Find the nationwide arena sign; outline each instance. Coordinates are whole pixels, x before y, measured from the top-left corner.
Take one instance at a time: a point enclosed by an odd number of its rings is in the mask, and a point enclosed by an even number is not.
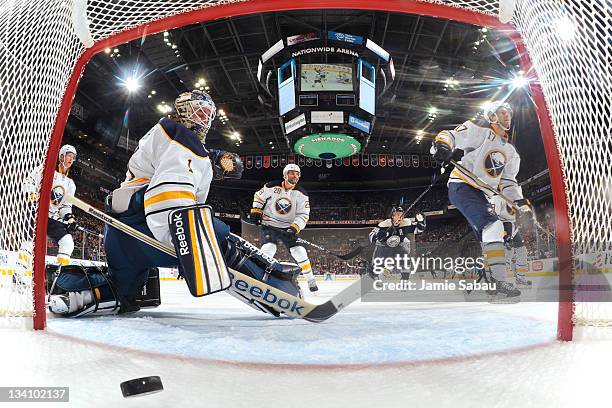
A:
[[[316,133],[301,138],[294,144],[294,149],[297,154],[307,157],[317,159],[337,159],[352,156],[361,152],[361,143],[355,138],[348,135],[337,133]]]
[[[326,46],[324,47],[318,47],[308,48],[296,51],[291,54],[292,58],[303,55],[307,54],[316,53],[338,53],[347,54],[357,58],[360,56],[357,52],[350,49],[343,48],[330,46]]]

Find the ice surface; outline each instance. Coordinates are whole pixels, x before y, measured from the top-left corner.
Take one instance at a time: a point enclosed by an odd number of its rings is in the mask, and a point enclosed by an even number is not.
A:
[[[70,386],[70,406],[124,406],[257,407],[261,406],[306,407],[370,407],[421,406],[428,407],[607,406],[607,369],[612,361],[612,342],[604,341],[563,344],[555,341],[556,303],[521,303],[513,305],[459,304],[356,303],[322,324],[268,317],[224,294],[201,298],[191,298],[181,282],[162,281],[162,307],[127,317],[106,317],[75,320],[50,319],[47,332],[2,330],[0,386]],[[130,399],[123,399],[119,386],[123,380],[159,374],[166,390],[157,394]],[[349,283],[322,281],[320,294],[312,301],[320,303]]]

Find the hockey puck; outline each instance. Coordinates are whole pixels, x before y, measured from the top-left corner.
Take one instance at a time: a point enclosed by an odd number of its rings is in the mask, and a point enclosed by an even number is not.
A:
[[[163,385],[159,376],[150,376],[130,380],[123,382],[120,385],[123,397],[142,396],[158,392],[163,390]]]

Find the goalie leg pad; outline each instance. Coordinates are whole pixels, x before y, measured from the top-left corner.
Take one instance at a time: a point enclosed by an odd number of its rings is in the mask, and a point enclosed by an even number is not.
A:
[[[192,295],[197,297],[225,290],[232,284],[219,242],[230,233],[224,230],[228,227],[223,223],[213,218],[211,207],[200,204],[196,205],[172,211],[169,216],[170,224],[170,230],[177,257],[179,261],[178,271],[184,278]]]

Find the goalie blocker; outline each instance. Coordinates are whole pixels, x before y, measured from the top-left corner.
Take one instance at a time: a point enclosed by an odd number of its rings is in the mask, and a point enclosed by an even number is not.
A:
[[[180,275],[184,278],[192,295],[196,297],[203,296],[228,289],[230,294],[258,310],[278,316],[286,309],[286,305],[279,302],[276,309],[252,298],[260,296],[268,301],[277,297],[271,293],[257,292],[257,288],[249,288],[249,296],[246,296],[244,282],[235,280],[228,267],[238,270],[247,275],[297,297],[302,297],[296,280],[301,270],[297,265],[280,263],[273,258],[269,257],[244,239],[229,233],[229,227],[214,217],[210,206],[199,204],[175,210],[169,214],[171,235],[179,263],[178,267]]]

